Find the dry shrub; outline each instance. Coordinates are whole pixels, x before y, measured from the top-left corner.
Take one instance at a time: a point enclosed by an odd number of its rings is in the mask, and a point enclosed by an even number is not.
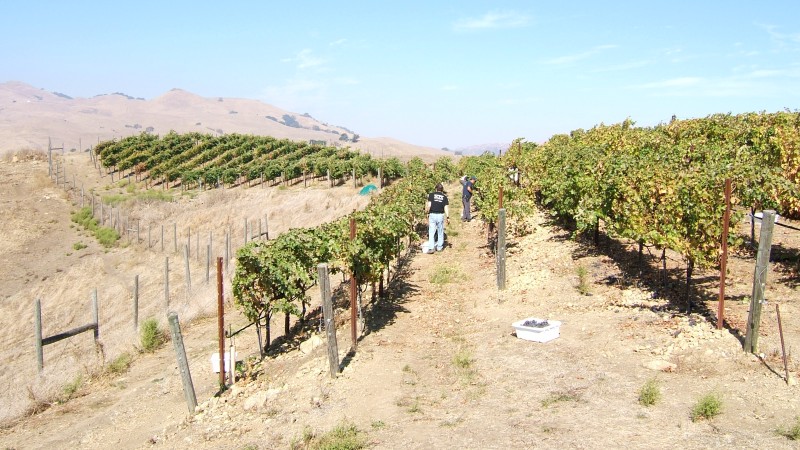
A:
[[[43,150],[27,149],[22,149],[15,151],[10,151],[2,154],[2,159],[7,162],[32,161],[36,160],[41,161],[47,161],[47,154]]]
[[[54,185],[53,181],[49,178],[46,172],[42,171],[36,172],[33,176],[33,180],[32,187],[36,190],[38,190],[49,187],[53,187]]]

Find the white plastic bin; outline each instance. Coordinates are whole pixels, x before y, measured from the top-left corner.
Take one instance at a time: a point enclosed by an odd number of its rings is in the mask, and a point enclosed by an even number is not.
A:
[[[541,326],[525,326],[523,324],[529,321],[533,321],[538,324],[545,322],[545,320],[533,317],[529,317],[512,323],[512,327],[516,330],[517,337],[526,340],[538,342],[547,342],[559,337],[561,321],[547,320],[547,325]]]

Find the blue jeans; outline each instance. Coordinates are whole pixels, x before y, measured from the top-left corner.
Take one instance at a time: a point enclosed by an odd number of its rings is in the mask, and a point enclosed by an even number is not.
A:
[[[444,241],[444,225],[445,215],[441,213],[431,213],[429,216],[429,232],[428,247],[437,251],[441,251],[443,249]],[[434,245],[434,234],[436,234],[437,238],[435,246]]]

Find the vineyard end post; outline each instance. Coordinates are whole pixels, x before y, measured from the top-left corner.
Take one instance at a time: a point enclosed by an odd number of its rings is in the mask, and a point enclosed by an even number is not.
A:
[[[756,354],[758,350],[758,338],[762,306],[765,300],[766,278],[770,256],[772,235],[774,226],[775,210],[765,210],[763,213],[756,264],[753,282],[753,286],[744,347],[744,351]]]
[[[178,317],[175,312],[170,312],[168,316],[172,339],[182,380],[184,394],[190,414],[194,414],[197,404],[196,397],[191,376],[183,342]]]
[[[222,271],[222,258],[217,258],[217,288],[218,294],[217,298],[218,314],[218,334],[219,356],[219,382],[221,391],[225,389],[225,364],[224,366],[225,348],[224,319],[223,284]],[[232,352],[229,357],[230,366],[232,371],[235,364],[235,358]]]
[[[725,196],[725,210],[723,218],[722,247],[722,251],[720,263],[720,282],[717,317],[717,329],[722,329],[724,322],[724,311],[725,289],[725,284],[727,267],[728,247],[728,240],[730,217],[731,180],[729,177],[725,182],[724,192]]]
[[[357,289],[355,269],[354,266],[351,270],[350,285],[351,309],[351,330],[352,350],[355,351],[357,347]],[[356,225],[355,218],[351,217],[350,220],[350,237],[351,241],[354,241],[356,236]]]
[[[335,378],[338,374],[339,368],[338,343],[337,342],[334,311],[330,285],[330,279],[327,264],[322,263],[317,266],[318,271],[325,329],[328,345],[328,355],[331,378]]]
[[[505,290],[506,274],[506,210],[502,208],[498,211],[498,226],[497,249],[496,253],[497,257],[497,286],[499,290]]]

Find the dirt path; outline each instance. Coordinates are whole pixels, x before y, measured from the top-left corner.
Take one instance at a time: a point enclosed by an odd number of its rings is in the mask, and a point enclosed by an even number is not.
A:
[[[0,445],[12,448],[289,448],[312,434],[322,434],[345,422],[356,425],[374,448],[428,449],[433,448],[792,448],[793,443],[775,431],[793,425],[800,405],[796,389],[779,378],[780,367],[772,352],[777,334],[765,314],[764,337],[765,361],[743,353],[738,338],[727,330],[717,331],[703,314],[687,316],[666,300],[655,298],[650,290],[632,285],[613,259],[567,238],[566,233],[538,213],[532,220],[533,234],[513,241],[508,263],[508,290],[497,292],[493,258],[486,249],[485,230],[478,222],[451,224],[446,252],[429,255],[411,252],[391,285],[390,298],[367,307],[367,330],[354,355],[349,355],[349,325],[344,318],[338,334],[343,371],[336,379],[330,379],[324,346],[309,349],[310,336],[303,347],[265,358],[255,379],[243,380],[217,398],[213,376],[201,369],[214,347],[214,324],[202,320],[192,325],[188,346],[200,404],[198,415],[188,416],[170,347],[136,361],[128,375],[93,385],[84,396],[54,407],[1,433]],[[562,321],[560,338],[543,344],[516,338],[510,323],[531,316]],[[723,402],[722,414],[710,420],[691,421],[690,410],[707,393],[717,393]],[[651,378],[660,385],[661,399],[652,407],[638,404],[638,390]],[[797,289],[789,284],[773,288],[782,299],[786,318],[796,315]],[[733,263],[732,296],[746,292],[748,263]],[[585,268],[590,296],[578,293],[580,267]],[[244,354],[254,355],[256,346],[252,336],[237,344]],[[789,330],[789,345],[796,342],[798,320],[793,319],[784,326]],[[741,320],[742,302],[731,302],[731,321]],[[700,295],[706,300],[711,288],[700,284]]]

